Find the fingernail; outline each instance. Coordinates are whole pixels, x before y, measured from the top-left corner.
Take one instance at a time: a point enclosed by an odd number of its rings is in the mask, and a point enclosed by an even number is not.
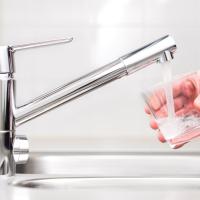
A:
[[[166,141],[164,137],[161,133],[162,132],[158,131],[158,140],[159,138],[160,142],[165,143]]]

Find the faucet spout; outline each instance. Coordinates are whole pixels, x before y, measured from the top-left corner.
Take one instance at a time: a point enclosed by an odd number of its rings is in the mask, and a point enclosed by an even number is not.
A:
[[[173,59],[173,55],[176,49],[176,44],[172,37],[167,35],[141,48],[131,52],[98,69],[91,72],[73,81],[63,85],[40,96],[26,104],[14,110],[15,121],[16,127],[52,109],[72,100],[108,83],[125,76],[133,73],[139,70],[144,68],[149,65],[156,62],[165,62]]]
[[[14,90],[15,86],[14,73],[14,52],[26,49],[66,43],[70,43],[73,38],[65,38],[61,39],[15,46],[0,46],[0,175],[8,174],[9,175],[15,175],[15,168],[16,164],[25,163],[28,158],[29,147],[27,138],[24,136],[15,134],[16,127],[54,108],[71,101],[91,91],[115,80],[135,72],[155,62],[166,62],[173,59],[173,55],[176,49],[175,41],[169,36],[165,36],[141,48],[131,52],[98,69],[91,72],[75,80],[65,84],[34,99],[26,104],[16,108],[16,100]]]

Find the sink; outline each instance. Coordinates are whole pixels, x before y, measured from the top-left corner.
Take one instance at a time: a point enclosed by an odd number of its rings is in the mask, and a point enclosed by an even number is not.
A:
[[[198,200],[200,195],[200,165],[199,152],[175,152],[170,152],[82,152],[31,152],[29,162],[26,164],[17,166],[17,172],[16,176],[8,179],[6,185],[0,181],[0,188],[1,196],[11,200],[32,199],[68,199],[72,200],[85,199],[91,200],[110,199],[120,200],[123,199],[142,199],[155,200],[159,199],[170,200],[184,200],[189,199]]]
[[[24,199],[46,199],[51,200],[58,199],[63,200],[67,199],[74,200],[84,199],[91,200],[108,200],[112,199],[119,200],[123,199],[130,200],[134,199],[149,200],[158,200],[162,199],[167,200],[186,200],[190,199],[195,200],[199,200],[200,192],[200,178],[157,178],[111,178],[101,178],[103,177],[95,178],[81,178],[57,177],[46,178],[42,177],[38,178],[30,178],[28,175],[26,179],[19,181],[14,181],[12,187],[11,185],[11,190],[5,190],[1,191],[5,194],[5,199],[19,200]],[[2,198],[2,192],[1,195]]]
[[[89,177],[93,178],[100,177],[115,177],[121,178],[128,177],[128,178],[132,177],[136,178],[137,177],[168,177],[200,177],[200,152],[177,152],[171,151],[173,152],[34,152],[30,153],[30,158],[27,164],[17,166],[17,174],[28,174],[63,175],[66,177]]]
[[[129,187],[140,188],[140,186],[144,188],[156,188],[155,185],[159,187],[165,187],[169,188],[173,186],[174,188],[178,187],[183,188],[187,185],[189,180],[197,179],[200,175],[200,165],[199,152],[180,152],[178,153],[172,152],[111,152],[37,152],[32,152],[28,163],[24,165],[17,165],[17,176],[23,175],[23,179],[16,179],[12,180],[12,185],[30,188],[54,188],[59,189],[75,187],[81,188],[106,187]]]
[[[117,189],[122,188],[131,188],[135,190],[158,190],[158,188],[163,189],[171,190],[182,189],[194,189],[194,186],[200,189],[200,179],[194,178],[126,178],[112,178],[114,177],[106,178],[99,177],[97,178],[86,178],[88,177],[83,178],[57,177],[42,177],[38,178],[32,178],[19,181],[13,181],[12,185],[23,187],[31,188],[54,189],[94,189],[113,188]]]

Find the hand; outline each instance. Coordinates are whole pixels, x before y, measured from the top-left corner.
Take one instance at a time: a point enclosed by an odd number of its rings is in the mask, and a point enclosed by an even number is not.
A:
[[[179,116],[189,112],[190,111],[195,110],[195,112],[199,112],[200,110],[200,94],[199,96],[200,79],[199,75],[195,74],[192,74],[177,81],[172,85],[173,91],[174,105],[176,116]],[[166,117],[167,115],[167,111],[165,93],[163,89],[161,91],[161,89],[154,92],[149,101],[150,106],[155,114],[159,117]],[[149,108],[145,107],[145,111],[149,116],[150,114],[150,127],[158,131],[158,138],[161,142],[165,142],[165,140],[162,134],[158,128],[158,126],[156,122],[151,115]],[[183,146],[183,143],[182,145],[176,146],[176,148]]]

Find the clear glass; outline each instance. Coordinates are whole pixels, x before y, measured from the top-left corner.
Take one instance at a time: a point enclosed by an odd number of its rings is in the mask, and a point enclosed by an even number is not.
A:
[[[158,125],[158,129],[159,129],[171,148],[175,148],[190,141],[194,138],[200,136],[200,110],[194,106],[194,102],[196,98],[200,93],[199,88],[200,76],[198,72],[180,76],[167,83],[163,82],[151,88],[144,91],[142,95],[146,104],[147,108],[151,114]],[[171,98],[169,97],[171,92]]]

